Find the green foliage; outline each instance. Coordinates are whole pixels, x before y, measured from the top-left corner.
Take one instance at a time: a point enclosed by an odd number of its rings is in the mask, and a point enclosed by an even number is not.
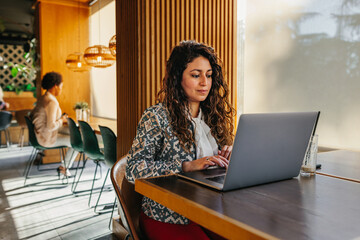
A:
[[[35,69],[31,67],[26,66],[22,64],[20,64],[9,62],[8,64],[7,62],[7,67],[10,67],[11,69],[11,73],[12,77],[16,77],[19,73],[20,74],[25,78],[32,80],[34,80],[36,77],[36,69]]]
[[[79,109],[88,109],[89,107],[88,103],[86,102],[77,102],[73,107],[74,110]]]
[[[12,83],[5,86],[4,91],[13,91],[18,95],[25,91],[29,91],[33,92],[33,95],[36,99],[36,87],[32,84],[27,84],[17,85],[17,86],[13,83]]]
[[[36,39],[35,38],[29,42],[30,46],[30,48],[29,52],[25,53],[23,56],[28,64],[32,59],[32,67],[27,66],[23,64],[21,64],[10,62],[3,66],[3,68],[5,68],[9,67],[11,72],[11,76],[14,78],[19,74],[25,78],[30,80],[34,83],[32,84],[24,84],[16,85],[13,83],[7,85],[4,89],[6,91],[13,91],[17,94],[21,94],[24,91],[29,91],[33,92],[34,97],[36,98],[36,89],[35,82],[37,70],[36,64],[37,65],[36,41]]]

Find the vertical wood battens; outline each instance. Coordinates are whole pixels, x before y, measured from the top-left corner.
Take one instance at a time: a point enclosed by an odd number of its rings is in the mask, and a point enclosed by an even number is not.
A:
[[[188,6],[189,16],[190,14],[189,18],[190,22],[189,23],[189,28],[188,28],[190,32],[189,35],[189,39],[193,40],[194,38],[195,40],[195,31],[194,33],[195,22],[194,17],[195,19],[194,12],[194,8],[195,8],[194,4],[194,0],[190,0],[189,7]]]
[[[161,14],[160,12],[161,18],[161,29],[158,30],[162,32],[161,37],[161,45],[160,43],[161,49],[161,57],[160,61],[164,61],[162,60],[165,59],[166,50],[168,41],[167,39],[169,35],[169,31],[167,31],[168,27],[168,23],[167,25],[165,19],[165,14],[166,12],[169,13],[169,2],[162,1],[161,4]],[[165,73],[165,69],[164,64],[159,65],[161,66],[160,80],[160,82]],[[159,87],[161,88],[161,81]]]
[[[141,61],[143,52],[142,50],[143,48],[143,43],[141,40],[142,35],[143,37],[144,25],[144,18],[142,12],[142,3],[141,1],[138,5],[137,10],[137,18],[140,25],[140,26],[137,30],[138,38],[138,42],[137,42],[140,55],[140,57],[138,59],[139,70],[138,75],[134,80],[138,82],[138,95],[136,96],[143,96],[145,92],[144,91],[144,87],[142,86],[141,79],[143,79],[144,71],[144,67]],[[139,99],[139,104],[136,106],[134,106],[135,108],[137,107],[137,113],[139,113],[141,111],[142,107],[142,99]]]
[[[181,39],[181,23],[180,18],[181,12],[180,12],[181,10],[180,5],[180,1],[178,1],[174,0],[176,1],[176,11],[175,9],[176,15],[176,30],[175,30],[177,34],[175,39],[173,39],[173,43],[171,47],[175,45],[176,45],[176,41],[177,39]],[[169,48],[169,55],[171,50]]]
[[[208,29],[207,30],[208,24],[208,13],[207,11],[208,7],[207,0],[203,0],[205,1],[202,1],[204,5],[203,11],[204,15],[201,19],[200,21],[204,20],[203,21],[203,32],[201,33],[203,37],[203,42],[206,43],[207,43],[208,37],[207,39],[207,35]]]
[[[150,30],[150,36],[151,41],[150,46],[150,53],[149,51],[151,62],[150,66],[151,66],[150,70],[151,74],[149,79],[151,79],[150,84],[151,88],[150,89],[150,98],[148,103],[147,101],[147,106],[153,105],[154,101],[154,96],[156,81],[157,81],[156,76],[156,71],[155,64],[156,66],[155,58],[156,54],[155,47],[155,38],[156,34],[155,23],[156,19],[155,12],[155,0],[151,0],[151,4],[150,9],[151,9],[150,16],[150,23],[151,21]]]
[[[185,15],[185,1],[180,1],[180,3],[181,5],[179,9],[180,13],[178,19],[181,19],[180,23],[180,27],[181,31],[180,32],[180,39],[185,39],[185,27],[184,29],[185,24],[184,22],[186,17],[184,17]],[[179,17],[182,16],[181,18]],[[179,2],[178,0],[177,2]]]
[[[118,107],[118,136],[120,137],[118,145],[120,155],[127,154],[136,132],[136,127],[141,115],[146,108],[154,104],[166,70],[166,61],[170,54],[173,47],[177,45],[180,41],[194,39],[199,42],[204,42],[213,47],[222,61],[226,81],[228,82],[230,94],[230,100],[235,107],[236,103],[236,26],[236,14],[236,5],[235,0],[117,0],[117,33],[119,38],[126,38],[119,42],[119,49],[125,49],[125,56],[117,55]],[[130,44],[130,47],[125,44]]]
[[[136,129],[136,124],[135,119],[137,115],[136,107],[139,103],[137,98],[138,94],[138,85],[136,81],[138,77],[138,65],[137,58],[138,60],[137,49],[139,49],[137,39],[138,33],[138,29],[130,27],[138,24],[137,18],[138,14],[137,7],[137,2],[132,2],[116,1],[116,17],[117,49],[122,49],[121,54],[119,50],[117,53],[117,119],[118,138],[117,145],[118,157],[128,152],[131,141],[129,144],[129,136],[134,136]],[[126,32],[127,37],[125,38],[121,37],[123,32]],[[133,108],[129,108],[130,104]]]

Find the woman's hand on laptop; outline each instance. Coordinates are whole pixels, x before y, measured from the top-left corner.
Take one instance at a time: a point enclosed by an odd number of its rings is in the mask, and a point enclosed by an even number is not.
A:
[[[199,170],[203,170],[209,168],[207,167],[218,165],[218,166],[227,168],[229,162],[225,157],[218,155],[215,156],[210,156],[201,158],[193,161],[189,161],[183,162],[182,167],[183,171],[185,172],[189,172]]]
[[[221,156],[225,157],[228,161],[229,160],[232,150],[233,147],[232,146],[224,145],[222,149],[220,150],[219,150],[218,154]]]

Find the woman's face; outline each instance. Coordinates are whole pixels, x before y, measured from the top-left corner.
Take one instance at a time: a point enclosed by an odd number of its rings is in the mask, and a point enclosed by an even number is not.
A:
[[[55,96],[59,96],[60,95],[62,91],[63,83],[62,82],[58,85],[53,86],[55,87]]]
[[[183,73],[181,85],[187,97],[190,104],[195,103],[200,103],[206,99],[210,91],[212,84],[212,70],[209,60],[202,56],[199,56],[189,63],[187,67]]]

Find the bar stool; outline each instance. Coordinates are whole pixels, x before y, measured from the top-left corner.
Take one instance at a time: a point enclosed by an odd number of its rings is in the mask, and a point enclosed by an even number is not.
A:
[[[29,141],[30,143],[33,147],[34,148],[30,156],[26,168],[25,166],[24,176],[25,174],[24,186],[26,185],[26,181],[29,175],[30,170],[36,158],[37,154],[41,151],[53,149],[59,149],[60,154],[61,162],[63,162],[65,155],[64,149],[68,147],[64,145],[60,146],[49,147],[45,147],[39,144],[36,137],[33,123],[32,122],[29,117],[25,116],[25,120],[28,128],[29,134]],[[60,173],[58,170],[58,176],[60,179]]]
[[[6,111],[0,111],[0,146],[1,144],[1,132],[4,131],[5,135],[6,145],[7,143],[7,147],[9,150],[10,144],[10,134],[8,129],[11,123],[12,118],[12,114],[10,112]]]
[[[101,162],[104,162],[104,155],[100,150],[97,138],[95,133],[91,126],[86,122],[84,121],[78,121],[80,128],[81,133],[83,142],[83,148],[84,152],[88,158],[92,159],[96,165],[96,166],[92,183],[88,204],[89,207],[90,205],[93,191],[94,185],[96,179],[96,175],[98,167],[100,167],[100,174],[101,172]],[[79,177],[78,182],[80,179],[81,175],[83,171],[83,168],[82,171]]]

